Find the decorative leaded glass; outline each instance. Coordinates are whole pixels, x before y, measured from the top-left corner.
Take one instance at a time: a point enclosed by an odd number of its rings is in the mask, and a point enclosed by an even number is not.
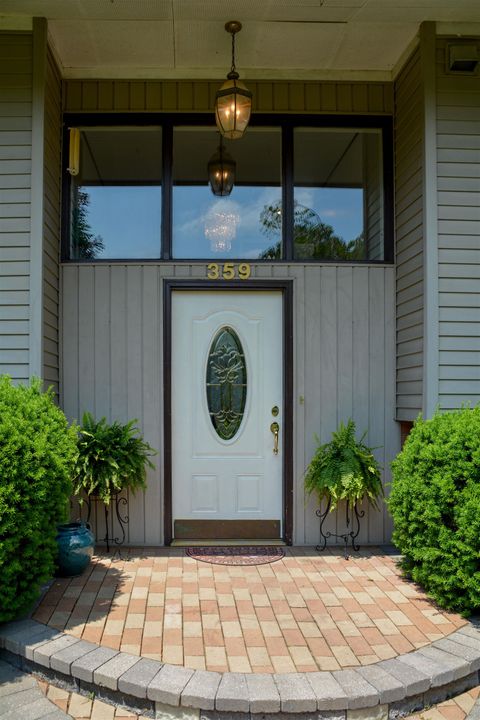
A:
[[[225,326],[218,331],[213,340],[210,349],[207,362],[206,385],[208,409],[213,426],[219,437],[224,440],[231,440],[236,434],[241,424],[245,409],[247,390],[247,372],[243,348],[237,334],[231,327]]]

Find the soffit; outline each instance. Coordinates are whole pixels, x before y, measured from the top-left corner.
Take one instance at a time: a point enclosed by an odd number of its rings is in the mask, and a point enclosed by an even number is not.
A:
[[[415,40],[421,21],[480,23],[480,2],[476,0],[0,0],[0,13],[4,16],[42,16],[48,19],[50,37],[66,77],[161,78],[187,79],[224,77],[230,62],[230,39],[222,27],[227,19],[240,19],[245,27],[237,39],[237,64],[243,78],[339,79],[343,78],[390,79],[392,70]]]

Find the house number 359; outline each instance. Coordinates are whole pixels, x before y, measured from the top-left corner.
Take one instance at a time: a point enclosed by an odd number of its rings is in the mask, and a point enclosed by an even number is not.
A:
[[[207,265],[207,279],[219,279],[232,280],[238,277],[243,280],[245,280],[249,278],[251,274],[251,266],[247,263],[242,263],[238,264],[230,263],[219,264],[215,263],[211,263]]]

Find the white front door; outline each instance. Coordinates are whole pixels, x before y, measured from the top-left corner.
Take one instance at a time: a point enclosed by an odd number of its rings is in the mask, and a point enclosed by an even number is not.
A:
[[[278,291],[219,291],[174,291],[172,298],[172,500],[173,520],[276,520],[281,522],[283,514],[282,481],[283,451],[282,293]],[[278,437],[272,431],[272,422],[278,425]]]

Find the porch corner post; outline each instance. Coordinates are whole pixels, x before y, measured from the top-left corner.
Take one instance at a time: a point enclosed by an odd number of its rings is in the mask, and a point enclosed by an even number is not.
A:
[[[423,216],[424,238],[423,244],[424,304],[424,342],[423,365],[423,415],[426,419],[432,416],[439,402],[439,319],[438,276],[439,272],[438,241],[437,171],[437,136],[436,123],[437,119],[436,102],[436,22],[423,22],[420,29],[421,70],[424,93],[423,132],[424,139],[423,186]]]
[[[47,22],[45,18],[33,18],[33,61],[32,84],[32,154],[31,177],[31,216],[30,239],[29,290],[29,376],[43,378],[43,225],[44,203],[44,139],[45,117],[45,87],[47,52]]]

